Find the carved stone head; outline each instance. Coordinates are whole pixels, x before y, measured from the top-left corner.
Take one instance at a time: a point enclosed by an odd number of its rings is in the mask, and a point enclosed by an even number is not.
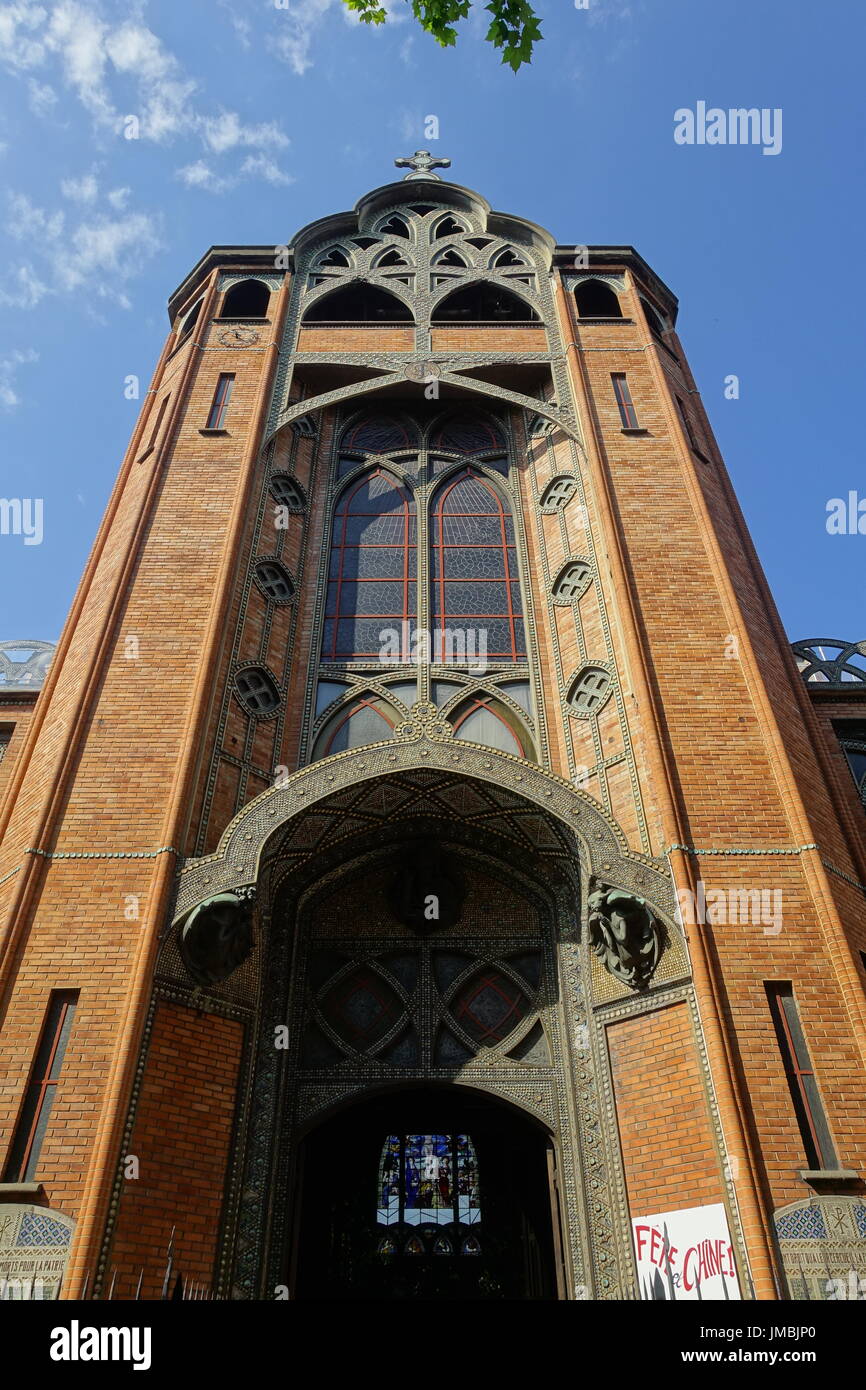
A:
[[[233,893],[218,894],[202,903],[190,914],[181,932],[180,947],[182,957],[191,977],[201,986],[219,984],[231,975],[248,957],[253,946],[251,905]]]

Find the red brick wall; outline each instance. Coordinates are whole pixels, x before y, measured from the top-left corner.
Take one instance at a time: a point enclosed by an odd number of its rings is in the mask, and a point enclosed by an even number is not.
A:
[[[174,1266],[185,1278],[212,1287],[236,1096],[236,1089],[243,1039],[241,1024],[160,1001],[157,1007],[129,1150],[139,1160],[139,1179],[124,1181],[109,1263],[108,1280],[116,1273],[115,1295],[120,1298],[134,1296],[140,1272],[144,1270],[142,1298],[159,1298],[165,1267],[164,1257],[174,1225]]]
[[[607,1036],[630,1213],[634,1217],[720,1202],[724,1197],[724,1188],[701,1079],[688,1008],[683,1002],[647,1015],[608,1025]]]

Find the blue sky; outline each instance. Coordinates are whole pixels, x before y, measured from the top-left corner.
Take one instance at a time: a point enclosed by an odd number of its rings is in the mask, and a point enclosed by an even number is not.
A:
[[[0,496],[44,498],[44,540],[28,547],[22,536],[0,535],[0,637],[57,639],[140,405],[124,398],[124,377],[137,374],[145,391],[167,328],[165,300],[208,246],[215,243],[282,244],[313,219],[351,206],[364,191],[398,177],[391,160],[424,145],[424,117],[438,116],[441,136],[430,148],[453,159],[450,177],[481,192],[494,207],[541,222],[563,243],[632,243],[681,299],[679,330],[790,637],[862,637],[866,535],[829,535],[826,526],[828,499],[866,493],[862,444],[853,426],[863,390],[864,278],[858,255],[864,205],[862,65],[866,20],[852,0],[799,1],[593,0],[581,11],[569,0],[536,0],[545,38],[531,67],[513,76],[482,37],[486,23],[478,2],[455,50],[442,51],[415,25],[403,0],[389,0],[393,19],[375,31],[346,16],[341,0],[163,0],[139,4],[100,0],[0,0],[0,241],[5,269],[0,285]],[[716,107],[782,108],[782,151],[766,157],[759,146],[685,146],[674,143],[674,111],[701,101]],[[134,113],[141,121],[141,139],[123,138],[123,118]],[[737,374],[741,398],[725,400],[724,380]]]

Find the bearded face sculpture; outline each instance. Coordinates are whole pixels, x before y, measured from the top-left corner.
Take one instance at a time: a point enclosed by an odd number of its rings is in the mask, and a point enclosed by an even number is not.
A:
[[[251,905],[233,893],[218,894],[200,904],[190,915],[182,930],[180,942],[181,954],[189,974],[201,986],[215,985],[224,981],[248,958],[253,946]]]
[[[643,898],[612,886],[596,879],[588,900],[590,941],[594,952],[613,976],[636,989],[646,988],[658,964],[663,943],[663,929]]]

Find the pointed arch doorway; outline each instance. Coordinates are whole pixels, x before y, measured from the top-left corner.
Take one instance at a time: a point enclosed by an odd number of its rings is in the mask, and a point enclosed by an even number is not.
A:
[[[565,1297],[552,1136],[528,1115],[480,1090],[457,1085],[388,1089],[341,1109],[308,1133],[299,1149],[294,1189],[291,1265],[293,1297],[303,1300],[549,1300]]]

